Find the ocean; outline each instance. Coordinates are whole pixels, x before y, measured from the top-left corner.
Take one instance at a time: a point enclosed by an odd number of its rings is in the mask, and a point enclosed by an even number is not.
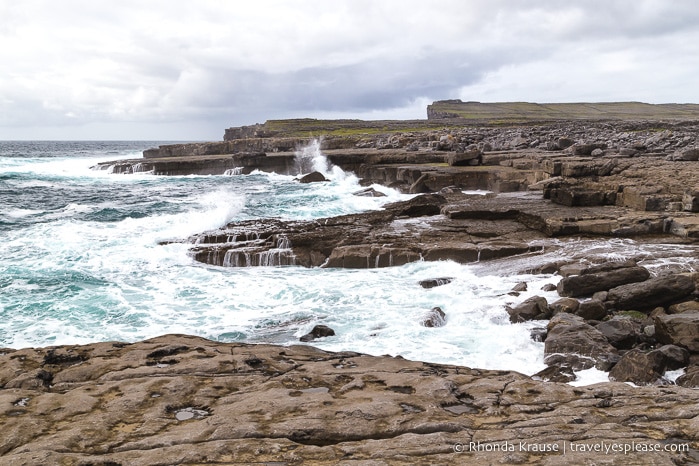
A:
[[[0,142],[0,347],[19,348],[110,341],[131,342],[170,333],[191,334],[222,342],[294,344],[317,323],[332,327],[337,335],[311,343],[326,350],[344,350],[489,369],[515,370],[529,375],[543,369],[543,344],[530,339],[530,330],[546,322],[510,323],[505,307],[537,294],[555,302],[557,293],[540,291],[545,284],[557,284],[558,275],[522,273],[532,265],[565,257],[600,257],[610,260],[644,257],[650,270],[676,266],[693,268],[692,247],[660,244],[644,245],[628,240],[564,240],[550,252],[484,263],[418,262],[399,267],[361,270],[284,267],[221,268],[195,262],[187,252],[192,245],[182,242],[191,235],[224,226],[227,222],[259,218],[308,219],[379,209],[386,203],[411,197],[380,185],[373,186],[388,196],[379,198],[358,197],[351,194],[362,188],[354,175],[328,165],[316,146],[306,150],[331,181],[326,183],[301,184],[289,175],[255,172],[248,175],[193,176],[119,175],[91,168],[100,162],[141,156],[142,150],[166,143],[162,141],[74,141],[8,142]],[[428,328],[421,325],[421,318],[437,305],[448,315],[445,327]],[[451,284],[423,290],[419,280],[453,276]],[[518,283],[525,281],[529,289],[516,297],[507,293]],[[607,376],[593,371],[586,380]]]

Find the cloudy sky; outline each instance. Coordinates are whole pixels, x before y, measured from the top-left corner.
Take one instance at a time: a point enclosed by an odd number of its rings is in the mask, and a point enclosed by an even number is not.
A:
[[[226,127],[293,117],[385,119],[426,118],[426,105],[434,100],[453,98],[486,102],[508,101],[557,102],[634,100],[652,103],[699,103],[699,4],[694,0],[606,0],[602,1],[512,0],[127,0],[112,1],[64,0],[0,0],[0,139],[121,139],[220,140]]]

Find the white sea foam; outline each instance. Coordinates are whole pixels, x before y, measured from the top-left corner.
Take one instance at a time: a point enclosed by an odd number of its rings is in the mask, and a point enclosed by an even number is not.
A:
[[[290,176],[264,173],[236,176],[155,177],[151,175],[116,176],[88,170],[96,159],[82,158],[79,163],[49,159],[54,165],[25,161],[27,173],[38,176],[21,182],[45,183],[47,191],[57,184],[80,188],[86,197],[67,201],[49,215],[41,212],[41,220],[6,232],[0,246],[0,346],[18,347],[114,340],[133,341],[168,333],[187,333],[225,341],[238,340],[292,344],[319,322],[333,327],[338,335],[313,343],[328,350],[349,350],[373,354],[391,354],[413,359],[495,369],[514,369],[529,375],[543,369],[543,344],[530,339],[530,330],[546,322],[510,323],[504,307],[540,294],[550,301],[558,299],[557,293],[540,291],[543,285],[557,283],[559,276],[525,273],[562,257],[615,260],[636,256],[652,270],[696,264],[695,246],[645,245],[626,240],[562,240],[546,252],[464,266],[453,262],[418,262],[399,267],[367,270],[309,269],[294,267],[217,268],[195,263],[187,253],[190,245],[179,243],[158,244],[163,241],[183,239],[192,234],[220,227],[233,220],[263,217],[312,218],[380,208],[386,203],[410,197],[377,185],[388,197],[370,198],[350,195],[361,188],[355,176],[329,168],[330,182],[301,185]],[[434,306],[441,307],[447,315],[445,327],[427,328],[419,323]],[[453,276],[452,283],[427,290],[419,286],[419,280]],[[397,221],[396,228],[427,227],[430,218]],[[516,297],[506,294],[520,281],[527,281],[529,290]],[[607,374],[581,371],[578,383],[587,383]],[[98,220],[101,211],[120,211],[108,220]],[[47,172],[63,174],[46,182]],[[688,257],[678,259],[678,250]]]

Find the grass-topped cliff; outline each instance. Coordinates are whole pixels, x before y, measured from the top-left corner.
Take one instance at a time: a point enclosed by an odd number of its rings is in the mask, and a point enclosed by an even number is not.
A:
[[[436,101],[427,107],[427,119],[407,120],[374,120],[342,119],[330,120],[309,118],[269,120],[262,124],[230,128],[225,131],[224,140],[267,137],[311,137],[319,135],[332,136],[356,136],[421,131],[440,128],[476,125],[493,126],[543,123],[567,120],[624,120],[628,121],[651,120],[699,120],[699,104],[650,104],[639,102],[579,103],[561,103],[543,104],[523,102],[484,103],[478,102],[465,102],[457,99]]]
[[[542,120],[653,120],[694,120],[699,119],[699,104],[650,104],[639,102],[570,103],[553,103],[543,104],[524,102],[483,103],[479,102],[464,102],[457,100],[437,101],[427,107],[428,120],[452,119],[456,118],[460,119],[496,122],[528,122]]]

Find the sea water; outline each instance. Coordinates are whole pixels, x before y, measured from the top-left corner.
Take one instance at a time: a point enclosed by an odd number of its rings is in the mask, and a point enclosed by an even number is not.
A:
[[[531,374],[543,369],[543,343],[532,341],[529,330],[546,322],[510,323],[505,307],[535,295],[557,300],[556,292],[542,292],[543,285],[558,283],[558,275],[526,273],[541,264],[565,257],[619,259],[646,257],[649,268],[677,267],[693,268],[690,246],[642,245],[629,240],[567,240],[545,253],[466,265],[448,261],[417,262],[398,267],[362,270],[286,267],[215,267],[195,262],[187,252],[192,245],[183,242],[188,236],[224,226],[228,222],[259,218],[312,219],[370,210],[410,196],[376,185],[387,197],[373,198],[352,195],[361,188],[356,177],[326,163],[318,147],[306,149],[314,168],[324,171],[330,182],[302,184],[289,175],[257,172],[247,175],[191,176],[118,175],[90,168],[103,161],[140,157],[143,150],[161,142],[0,142],[0,347],[16,348],[109,341],[131,342],[170,333],[190,334],[225,342],[299,344],[299,338],[320,323],[334,328],[336,335],[312,343],[326,350],[343,350],[492,369],[509,369]],[[421,326],[422,318],[437,305],[447,314],[446,326],[436,328]],[[454,278],[449,284],[429,289],[421,288],[419,280],[442,277]],[[519,282],[527,282],[528,290],[515,297],[507,293]]]

